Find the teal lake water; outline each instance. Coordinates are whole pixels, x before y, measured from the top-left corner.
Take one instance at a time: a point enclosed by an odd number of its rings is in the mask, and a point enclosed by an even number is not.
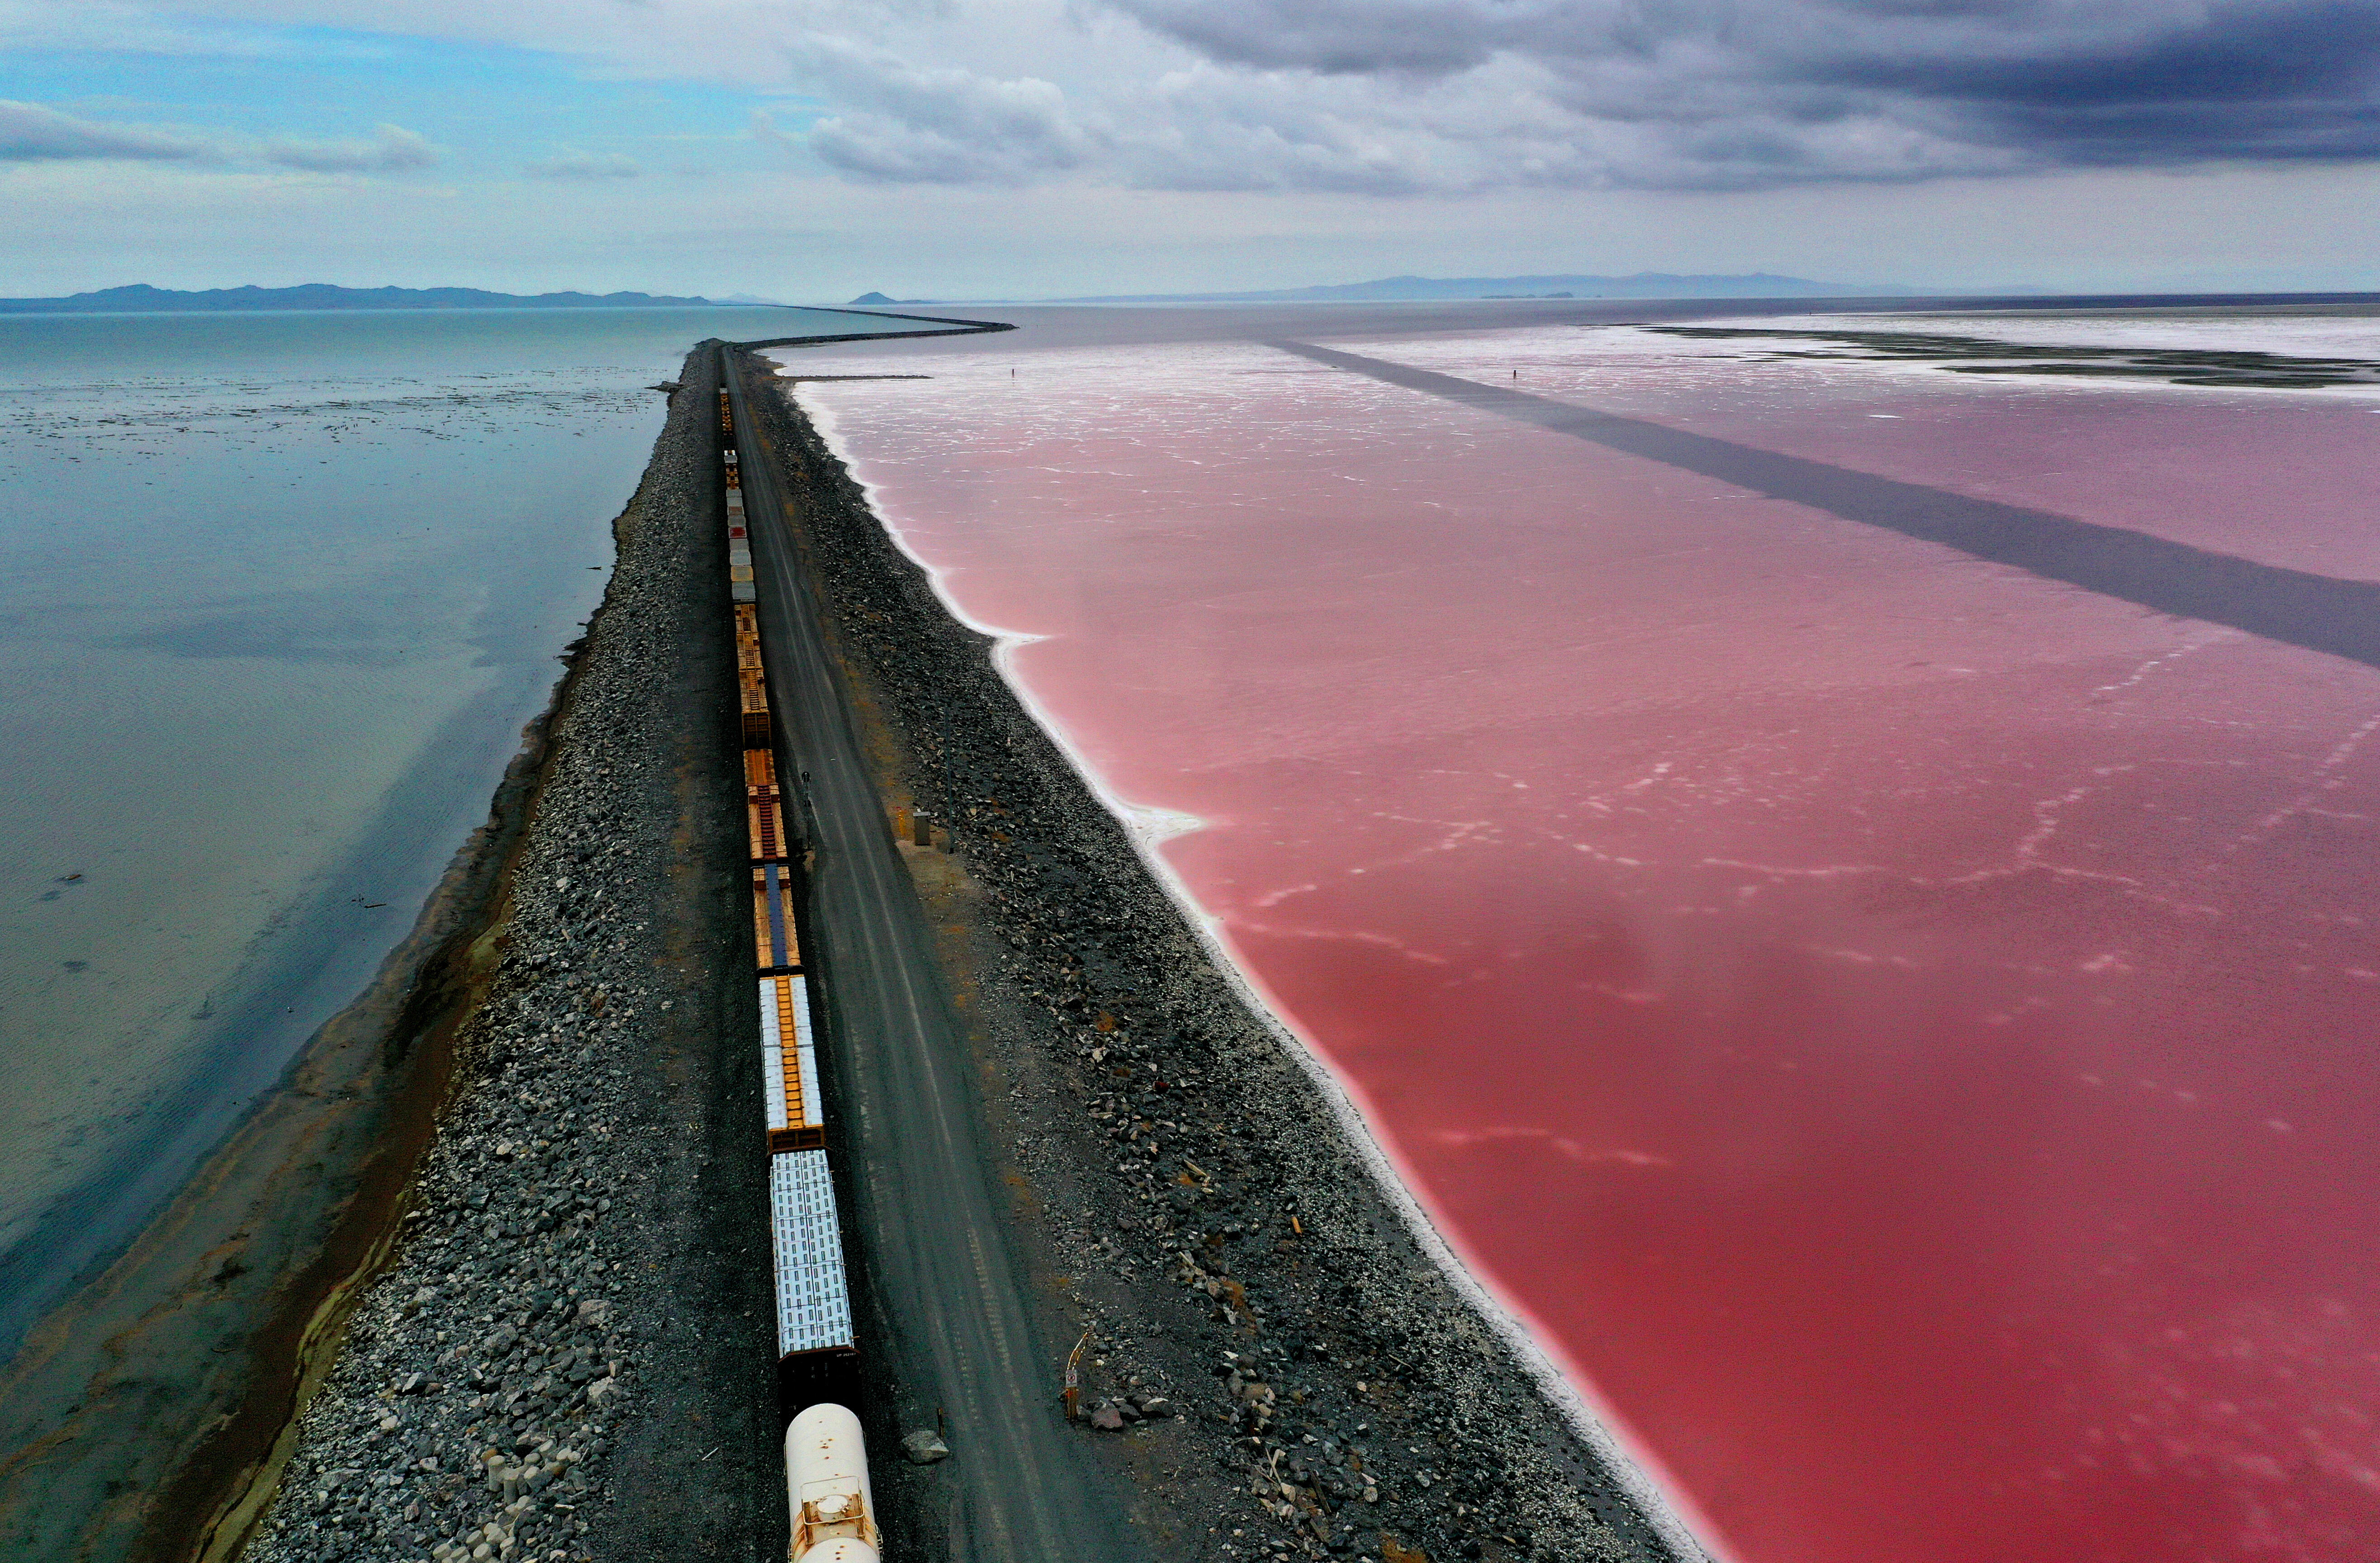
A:
[[[0,1361],[71,1285],[118,1249],[285,1068],[310,1033],[362,990],[475,826],[609,577],[611,521],[633,494],[665,409],[649,385],[674,376],[693,342],[853,331],[857,316],[771,309],[0,317]]]

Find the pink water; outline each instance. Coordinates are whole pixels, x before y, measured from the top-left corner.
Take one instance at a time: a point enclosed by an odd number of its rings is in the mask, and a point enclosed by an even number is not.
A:
[[[1748,1563],[2110,1563],[2380,1557],[2380,1158],[2375,1158],[2380,672],[2066,587],[1250,345],[1008,353],[952,353],[927,381],[804,386],[895,531],[972,619],[1024,635],[1012,675],[1118,799],[1204,821],[1160,850],[1260,991],[1339,1072],[1451,1239],[1534,1329],[1714,1548]],[[1552,332],[1343,347],[1663,420],[1761,446],[2138,529],[2307,570],[2380,579],[2374,403],[2348,397],[1988,384],[1922,370],[1761,365]]]

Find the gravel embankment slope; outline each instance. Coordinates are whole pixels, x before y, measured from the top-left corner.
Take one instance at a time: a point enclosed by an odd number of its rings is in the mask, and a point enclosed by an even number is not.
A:
[[[458,1084],[414,1195],[395,1259],[358,1310],[337,1361],[302,1417],[277,1494],[245,1554],[254,1563],[342,1559],[756,1559],[782,1546],[785,1511],[775,1442],[763,1158],[756,1154],[759,1074],[727,1039],[754,1035],[728,606],[718,540],[712,360],[698,349],[637,498],[616,524],[617,567],[566,683],[538,803],[516,863],[492,985],[460,1035]]]
[[[788,458],[808,560],[839,613],[832,627],[893,803],[915,802],[948,831],[953,852],[910,855],[975,1032],[990,1116],[1037,1263],[1053,1338],[1092,1331],[1085,1386],[1119,1471],[1141,1487],[1138,1522],[1165,1557],[1336,1556],[1410,1559],[1652,1559],[1674,1555],[1624,1485],[1416,1237],[1337,1118],[1338,1106],[1284,1037],[1255,1014],[1152,878],[1124,834],[991,667],[989,641],[951,619],[922,573],[894,547],[841,464],[786,397],[759,398],[772,446]]]

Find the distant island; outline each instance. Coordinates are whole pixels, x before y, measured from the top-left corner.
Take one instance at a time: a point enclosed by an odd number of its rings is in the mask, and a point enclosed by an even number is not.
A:
[[[354,288],[319,284],[273,288],[254,286],[186,292],[135,284],[49,299],[0,299],[0,312],[23,313],[84,312],[277,311],[574,308],[747,307],[744,301],[667,296],[625,291],[599,295],[565,291],[523,296],[465,287],[417,288]]]
[[[1440,278],[1403,275],[1364,282],[1276,290],[1220,293],[1095,297],[1056,299],[1050,302],[1122,303],[1180,301],[1224,302],[1515,299],[1856,297],[1903,296],[1914,290],[1900,286],[1836,283],[1773,274],[1686,275],[1645,272],[1623,276],[1578,275]]]
[[[1099,304],[1415,300],[1858,297],[1912,297],[1917,290],[1897,285],[1843,284],[1774,274],[1687,275],[1645,272],[1624,276],[1579,275],[1441,278],[1405,275],[1342,285],[1322,285],[1279,290],[1065,297],[1034,300],[896,299],[873,290],[850,300],[848,307],[881,307],[927,304],[1022,302]]]

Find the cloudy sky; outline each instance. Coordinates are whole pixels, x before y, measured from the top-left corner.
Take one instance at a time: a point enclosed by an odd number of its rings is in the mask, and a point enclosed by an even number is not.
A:
[[[2380,288],[2380,0],[225,0],[208,6],[0,0],[0,295],[46,294],[137,281],[183,287],[309,282],[648,289],[829,300],[874,287],[900,296],[982,297],[1279,287],[1393,275],[1774,271],[1831,280],[1951,287]]]

